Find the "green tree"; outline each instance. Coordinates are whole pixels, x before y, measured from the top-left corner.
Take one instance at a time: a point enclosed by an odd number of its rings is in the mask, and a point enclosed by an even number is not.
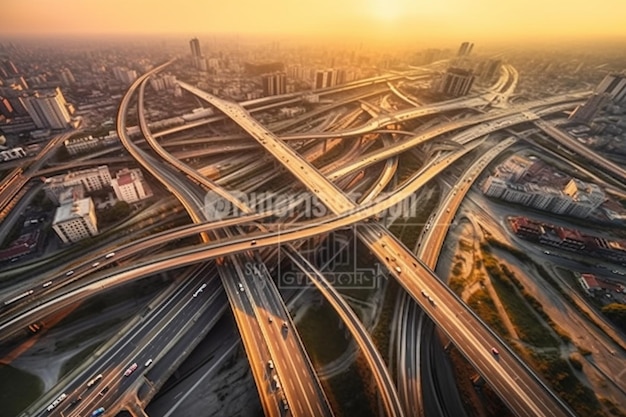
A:
[[[606,315],[607,317],[621,328],[626,331],[626,305],[618,303],[612,303],[607,305],[602,308],[602,313]]]

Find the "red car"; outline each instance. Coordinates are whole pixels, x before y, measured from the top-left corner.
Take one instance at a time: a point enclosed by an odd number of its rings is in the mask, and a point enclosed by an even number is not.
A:
[[[494,347],[492,347],[491,350],[492,354],[497,355],[499,355],[499,351]]]
[[[128,377],[129,376],[136,370],[138,366],[137,363],[134,363],[125,371],[124,376]]]

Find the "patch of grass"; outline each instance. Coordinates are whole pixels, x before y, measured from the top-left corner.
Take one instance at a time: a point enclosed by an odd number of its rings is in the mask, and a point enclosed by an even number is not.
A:
[[[550,332],[538,318],[532,310],[516,290],[512,283],[503,279],[503,276],[495,276],[490,273],[493,279],[492,283],[506,311],[515,327],[519,337],[525,342],[537,347],[557,347],[561,344]]]
[[[391,335],[391,328],[390,328],[393,317],[394,311],[398,298],[398,293],[400,289],[399,285],[396,280],[390,279],[387,285],[388,285],[385,295],[385,297],[377,325],[372,332],[372,338],[380,353],[383,359],[387,363],[389,363],[389,342]]]
[[[43,382],[38,377],[8,365],[0,364],[0,417],[14,417],[29,406],[34,401],[43,394],[44,386]]]
[[[321,383],[327,385],[330,389],[325,389],[330,403],[336,417],[350,417],[354,416],[365,417],[373,417],[377,415],[370,407],[366,387],[358,369],[358,365],[354,364],[347,371],[328,380]]]
[[[335,312],[330,305],[324,302],[322,304],[311,307],[297,324],[297,328],[313,364],[317,368],[325,365],[336,359],[344,353],[348,347],[349,341],[345,336],[344,328],[339,326],[339,320]]]
[[[399,218],[389,227],[390,232],[400,240],[408,248],[414,248],[419,238],[423,228],[429,217],[436,207],[439,200],[439,196],[440,192],[439,188],[435,188],[432,192],[427,189],[423,192],[429,197],[420,200],[420,206],[416,208],[415,216],[408,218]]]
[[[468,299],[467,304],[497,333],[502,337],[507,338],[510,336],[508,330],[504,324],[492,299],[489,295],[486,289],[482,288],[474,293]]]
[[[606,416],[602,409],[600,404],[593,391],[578,380],[568,362],[556,354],[541,354],[531,353],[530,358],[536,368],[548,381],[558,395],[566,402],[570,405],[577,415],[588,417],[602,417]]]
[[[605,398],[600,398],[600,402],[611,414],[611,415],[619,417],[626,417],[626,412],[624,412],[622,408],[619,407],[615,404],[609,399]]]

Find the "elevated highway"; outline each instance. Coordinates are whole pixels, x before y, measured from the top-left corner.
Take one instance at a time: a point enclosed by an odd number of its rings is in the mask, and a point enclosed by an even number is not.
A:
[[[465,355],[492,385],[506,403],[520,416],[546,416],[571,415],[571,412],[537,376],[482,322],[471,311],[459,298],[440,282],[433,272],[405,248],[382,227],[370,224],[362,226],[359,236],[398,279],[401,284],[443,330]],[[230,117],[257,140],[300,181],[318,196],[323,203],[335,214],[357,210],[355,205],[338,189],[290,148],[254,120],[238,106],[224,101],[184,83],[180,83],[182,87],[202,98]],[[512,363],[504,370],[493,367],[494,360],[491,356],[491,348],[498,345],[507,352],[508,360]],[[425,300],[420,294],[426,290],[423,286],[430,286],[429,290],[437,291],[436,296],[442,297],[445,303],[443,307],[433,311],[434,303]],[[468,315],[465,319],[470,323],[464,326],[457,316],[451,317],[453,306],[456,311],[464,310]],[[399,121],[415,114],[413,110],[398,117]],[[516,382],[523,378],[525,387],[521,387]],[[395,256],[389,257],[390,248],[394,248]],[[387,413],[397,409],[387,405]],[[398,403],[397,394],[394,400],[394,407]]]

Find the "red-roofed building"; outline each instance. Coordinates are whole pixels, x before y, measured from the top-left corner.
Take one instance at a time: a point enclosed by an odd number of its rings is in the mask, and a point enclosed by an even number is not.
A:
[[[511,226],[513,230],[517,235],[528,238],[537,238],[543,234],[544,230],[542,226],[538,223],[532,221],[525,217],[515,217],[510,220]]]
[[[579,231],[571,229],[566,229],[562,227],[558,227],[556,230],[557,234],[561,239],[561,247],[574,249],[579,250],[585,248],[585,240]]]
[[[7,248],[0,251],[0,261],[18,258],[22,256],[26,255],[32,252],[36,247],[40,237],[39,229],[31,233],[27,233],[22,235],[16,240]]]
[[[602,289],[602,287],[595,276],[592,274],[581,274],[579,280],[584,290],[589,294]]]
[[[152,196],[152,192],[145,181],[141,172],[139,169],[125,169],[116,173],[116,177],[110,181],[115,193],[117,199],[130,203],[136,202]]]

